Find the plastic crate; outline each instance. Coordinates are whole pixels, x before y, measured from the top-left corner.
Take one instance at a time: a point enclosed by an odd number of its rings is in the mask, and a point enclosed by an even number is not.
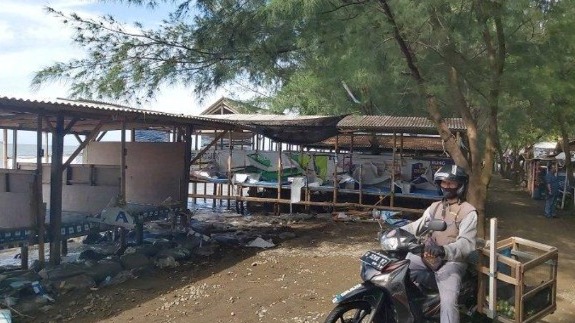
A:
[[[558,252],[557,248],[517,237],[512,237],[497,242],[497,266],[495,295],[498,305],[493,314],[489,309],[488,303],[489,291],[489,247],[480,248],[478,268],[479,273],[478,292],[478,311],[485,314],[492,314],[495,321],[506,322],[533,322],[555,311],[556,306]]]

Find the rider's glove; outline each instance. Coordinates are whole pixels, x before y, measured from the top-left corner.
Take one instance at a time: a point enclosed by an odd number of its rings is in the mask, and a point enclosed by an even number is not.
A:
[[[426,244],[425,247],[424,251],[429,254],[435,257],[444,258],[445,256],[445,252],[444,247],[436,245],[437,244]]]

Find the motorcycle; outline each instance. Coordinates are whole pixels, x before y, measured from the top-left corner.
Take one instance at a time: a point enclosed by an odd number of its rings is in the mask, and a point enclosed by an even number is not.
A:
[[[386,233],[380,234],[381,251],[368,251],[361,258],[361,268],[360,275],[363,282],[335,296],[333,301],[336,305],[326,318],[325,323],[341,322],[346,323],[373,322],[378,323],[392,323],[439,321],[440,307],[440,300],[433,272],[430,271],[427,277],[418,277],[416,282],[412,281],[409,270],[409,261],[406,257],[407,253],[421,254],[424,246],[424,237],[434,231],[445,231],[446,223],[441,220],[433,220],[428,222],[423,234],[418,238],[401,229],[395,229]],[[463,311],[470,316],[475,312],[477,301],[477,274],[473,265],[469,265],[466,273],[462,280],[462,286],[459,296],[459,304]]]

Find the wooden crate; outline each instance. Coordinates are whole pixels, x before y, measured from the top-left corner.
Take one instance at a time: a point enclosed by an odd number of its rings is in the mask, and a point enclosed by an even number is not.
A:
[[[494,320],[502,322],[533,322],[555,311],[556,305],[558,252],[557,248],[517,237],[512,237],[499,241],[496,246],[497,254],[496,292],[497,308],[494,314]],[[490,314],[488,303],[489,289],[489,247],[480,249],[478,266],[479,276],[478,289],[478,311],[485,314]]]

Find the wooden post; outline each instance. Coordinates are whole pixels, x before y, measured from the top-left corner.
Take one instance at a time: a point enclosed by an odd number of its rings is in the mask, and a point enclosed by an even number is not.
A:
[[[305,183],[304,201],[309,202],[310,200],[309,182],[308,173],[309,164],[311,161],[311,155],[308,162],[304,170],[306,178]],[[304,157],[304,148],[302,144],[300,147],[300,163],[303,163]],[[306,213],[310,213],[310,206],[309,204],[305,204],[304,210]],[[309,149],[307,149],[307,152],[309,156]]]
[[[7,160],[8,154],[8,133],[7,129],[3,129],[3,157],[2,164],[3,168],[7,169],[8,167],[8,158]]]
[[[334,160],[334,170],[333,179],[334,185],[333,192],[333,196],[332,200],[334,204],[337,203],[338,184],[337,177],[337,165],[338,161],[339,145],[339,135],[336,135],[335,149]]]
[[[63,152],[64,132],[64,118],[63,114],[58,114],[57,119],[56,126],[52,135],[52,153],[50,191],[50,230],[51,234],[50,249],[50,265],[59,265],[61,261],[60,247],[61,237],[62,211],[62,176],[63,172],[62,165]]]
[[[394,204],[395,176],[395,169],[396,149],[396,140],[397,142],[396,132],[394,132],[393,135],[393,140],[392,161],[392,167],[391,165],[392,172],[391,176],[390,195],[390,206],[394,208]]]
[[[12,155],[12,169],[17,169],[17,130],[13,130],[13,136]]]
[[[363,182],[362,184],[363,172],[363,164],[360,164],[359,167],[360,167],[359,174],[359,204],[362,205],[363,205],[363,195],[362,188]]]
[[[197,133],[194,136],[194,150],[196,151],[200,150],[198,148],[199,142],[198,144],[199,137]],[[192,186],[192,190],[194,194],[197,194],[197,180],[196,182],[195,178]],[[194,196],[193,201],[194,207],[197,203],[197,197],[196,199]],[[190,168],[192,166],[190,161]]]
[[[353,162],[354,144],[354,133],[351,133],[350,138],[350,165],[349,169],[351,173],[352,171],[353,166]]]
[[[121,137],[121,159],[120,163],[121,167],[121,188],[120,186],[122,201],[124,204],[127,200],[126,189],[126,157],[127,153],[126,146],[126,121],[125,118],[122,122]]]
[[[46,144],[44,160],[45,163],[49,163],[50,161],[49,137],[49,133],[47,131],[45,134],[45,144]]]
[[[184,160],[185,164],[182,184],[181,189],[182,202],[187,210],[188,204],[189,187],[190,179],[191,157],[192,139],[193,125],[187,125],[185,129],[185,139],[184,137],[185,147]]]
[[[277,172],[278,176],[277,197],[278,201],[279,200],[281,199],[282,183],[282,171],[283,167],[282,156],[282,146],[280,142],[277,143],[278,157],[278,168]],[[279,209],[279,203],[276,203],[277,212],[276,216],[280,214]]]
[[[37,199],[36,218],[36,222],[38,241],[38,250],[40,267],[43,268],[45,264],[45,250],[44,245],[45,239],[44,235],[45,231],[45,209],[43,201],[42,186],[43,179],[42,154],[42,116],[38,114],[37,125],[37,158],[36,162],[37,168],[37,191],[39,195]],[[47,156],[47,149],[45,153]]]
[[[228,198],[227,201],[227,208],[229,211],[231,202],[229,197],[230,197],[231,186],[232,178],[232,169],[231,171],[232,159],[233,150],[232,141],[233,137],[232,135],[233,131],[229,131],[229,152],[227,170],[228,174],[227,193]]]

